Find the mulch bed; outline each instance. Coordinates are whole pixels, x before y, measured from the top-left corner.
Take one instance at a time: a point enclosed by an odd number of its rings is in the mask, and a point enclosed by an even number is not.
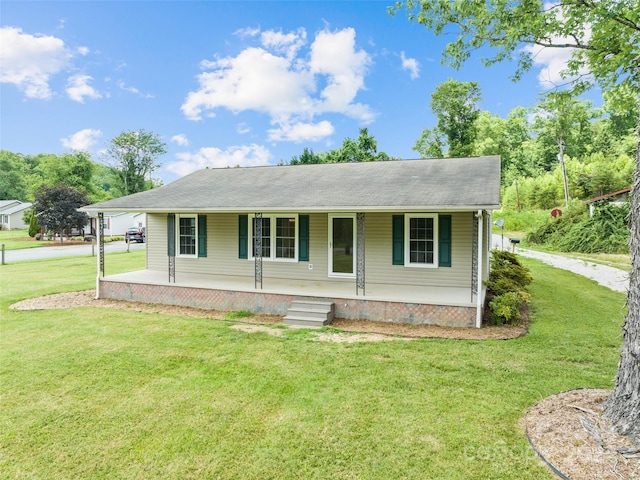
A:
[[[433,325],[416,325],[360,320],[335,319],[331,326],[339,330],[350,332],[366,333],[415,338],[442,338],[476,340],[485,340],[494,339],[504,340],[516,338],[526,334],[528,321],[518,325],[484,326],[480,328],[444,327]],[[63,293],[28,299],[14,304],[10,308],[21,310],[30,310],[53,309],[80,307],[100,307],[149,313],[155,313],[222,320],[228,312],[196,308],[105,299],[95,299],[95,289],[86,291]],[[255,314],[249,317],[234,319],[242,322],[272,324],[282,323],[282,316],[274,315]]]
[[[545,398],[529,409],[522,422],[531,444],[545,462],[562,478],[604,480],[640,480],[640,453],[634,458],[627,458],[616,449],[633,449],[633,444],[629,438],[613,432],[610,422],[602,415],[602,405],[611,390],[593,389],[580,389],[561,393]]]

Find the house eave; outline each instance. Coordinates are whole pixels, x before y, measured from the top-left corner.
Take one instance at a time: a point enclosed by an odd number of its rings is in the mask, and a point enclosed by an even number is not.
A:
[[[256,212],[267,213],[292,212],[301,213],[322,213],[359,212],[380,213],[403,212],[417,212],[434,211],[459,212],[483,210],[492,211],[500,208],[500,204],[487,204],[485,205],[434,205],[412,206],[399,205],[389,206],[359,206],[355,205],[341,206],[330,206],[308,207],[275,206],[265,207],[261,206],[249,207],[241,207],[211,208],[203,207],[181,208],[108,208],[100,209],[85,207],[78,209],[89,213],[102,212],[106,213],[113,212],[149,213],[153,214],[174,213],[252,213]]]

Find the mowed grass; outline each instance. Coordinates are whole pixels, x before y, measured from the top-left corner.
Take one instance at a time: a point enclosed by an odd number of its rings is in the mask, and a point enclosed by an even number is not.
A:
[[[14,264],[1,267],[0,330],[0,471],[3,478],[275,479],[312,478],[353,479],[437,478],[458,479],[529,479],[554,478],[533,454],[519,423],[526,409],[544,397],[573,388],[611,388],[619,354],[624,297],[570,273],[525,259],[534,276],[531,326],[529,335],[512,341],[463,341],[432,339],[396,342],[338,344],[318,342],[308,330],[285,330],[281,337],[230,329],[231,322],[93,308],[25,312],[8,310],[8,305],[24,298],[50,293],[91,288],[95,280],[95,258],[76,258]],[[107,272],[143,268],[143,253],[107,254]]]
[[[38,241],[28,235],[28,230],[0,230],[0,244],[4,245],[6,250],[13,250],[31,248],[46,246],[52,244],[52,241],[48,241],[44,240]]]

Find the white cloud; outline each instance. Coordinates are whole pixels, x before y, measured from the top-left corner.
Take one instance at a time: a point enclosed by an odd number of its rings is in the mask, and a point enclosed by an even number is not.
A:
[[[140,94],[140,92],[137,88],[129,86],[128,86],[121,80],[117,81],[116,80],[116,85],[122,90],[132,93],[136,94]]]
[[[571,77],[563,76],[563,72],[567,69],[568,63],[575,49],[567,48],[548,48],[537,46],[527,46],[523,49],[532,55],[534,65],[540,68],[537,78],[541,87],[549,89],[557,86],[564,85],[576,77]],[[579,75],[587,75],[589,70],[584,68],[579,71]],[[557,37],[553,41],[563,42],[563,38]]]
[[[260,34],[260,28],[258,27],[254,28],[250,27],[248,27],[241,29],[237,30],[234,34],[242,38],[249,37],[254,37]]]
[[[271,48],[278,53],[284,53],[287,58],[293,58],[306,43],[307,34],[303,28],[299,28],[297,32],[291,32],[287,34],[283,34],[282,32],[270,31],[263,32],[261,36],[261,42],[264,47],[268,49]]]
[[[0,71],[0,82],[14,84],[30,98],[38,98],[43,99],[50,98],[52,94],[49,85],[50,78],[68,67],[73,54],[65,47],[63,40],[52,36],[36,36],[24,33],[19,27],[1,27],[0,32],[0,42],[3,46],[0,50],[0,63],[2,67]]]
[[[355,29],[347,28],[336,32],[320,31],[311,47],[311,59],[309,63],[312,73],[327,76],[327,85],[321,93],[323,101],[318,107],[318,111],[343,113],[357,118],[367,123],[373,120],[373,116],[366,105],[352,103],[360,89],[364,89],[364,78],[367,68],[371,62],[371,57],[363,50],[357,50],[355,44]]]
[[[171,137],[171,140],[181,146],[188,146],[189,142],[185,134],[178,134]]]
[[[96,99],[102,98],[102,95],[89,84],[94,79],[90,76],[81,74],[76,74],[68,78],[66,91],[69,98],[80,103],[84,103],[85,98]]]
[[[236,127],[236,129],[237,133],[241,134],[245,134],[250,132],[251,130],[250,126],[244,122],[240,122]]]
[[[102,135],[101,130],[83,129],[66,138],[62,138],[61,141],[62,145],[66,148],[77,151],[88,151],[90,147],[96,144],[98,140]]]
[[[412,58],[406,58],[404,50],[401,53],[402,69],[410,71],[410,76],[412,80],[419,78],[419,63],[416,59]]]
[[[203,111],[221,107],[236,112],[244,110],[254,110],[267,113],[274,117],[287,116],[313,106],[307,93],[314,88],[312,76],[304,73],[292,70],[290,61],[283,57],[274,55],[260,48],[251,47],[245,50],[236,57],[203,62],[202,67],[214,71],[199,74],[200,89],[189,93],[181,109],[189,119],[199,120]]]
[[[85,56],[89,54],[90,52],[88,48],[86,47],[80,47],[76,49],[79,55]]]
[[[115,84],[118,88],[122,90],[139,96],[143,98],[154,98],[153,94],[145,93],[141,92],[138,88],[131,86],[127,85],[124,81],[120,80],[115,80],[110,77],[106,77],[104,82]]]
[[[276,128],[270,131],[272,138],[305,140],[297,135],[290,135],[284,132],[291,131],[291,125],[316,125],[307,129],[311,139],[318,137],[318,124],[326,132],[328,122],[312,123],[315,116],[330,113],[347,115],[365,123],[373,121],[375,115],[368,105],[354,102],[358,92],[364,89],[364,78],[371,63],[371,55],[355,46],[355,29],[348,28],[334,32],[323,30],[317,34],[307,52],[303,50],[307,42],[306,30],[302,29],[287,33],[272,31],[263,32],[260,36],[261,45],[247,48],[234,57],[218,58],[201,62],[202,73],[197,76],[199,87],[188,94],[181,108],[187,118],[195,120],[215,116],[215,110],[221,108],[237,113],[248,110],[266,113]],[[318,84],[324,85],[323,89],[318,92]]]
[[[535,45],[528,45],[523,48],[524,51],[529,53],[532,57],[534,65],[541,68],[537,78],[539,83],[542,87],[547,89],[566,84],[576,77],[568,77],[562,73],[567,69],[568,63],[575,49],[569,48],[552,48]],[[553,44],[570,44],[575,43],[575,39],[572,37],[552,36],[549,41]],[[555,8],[557,5],[550,3],[544,3],[545,10],[553,9],[559,22],[565,21],[561,9]],[[582,35],[581,41],[586,42],[591,38],[591,30],[588,24]],[[585,68],[578,72],[579,75],[586,75],[590,72]]]
[[[183,176],[198,170],[206,168],[213,168],[261,166],[268,165],[271,157],[270,153],[265,147],[254,144],[241,146],[232,146],[225,150],[213,147],[205,147],[200,149],[194,153],[179,153],[175,156],[181,161],[171,163],[167,165],[167,170],[176,174]]]
[[[316,124],[310,123],[298,123],[293,125],[285,124],[281,124],[278,128],[268,130],[269,140],[274,141],[290,141],[298,143],[305,141],[318,141],[333,134],[335,130],[332,124],[327,121],[322,121]]]

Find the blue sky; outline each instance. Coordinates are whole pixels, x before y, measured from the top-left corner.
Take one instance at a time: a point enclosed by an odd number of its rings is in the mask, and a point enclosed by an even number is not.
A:
[[[109,141],[123,131],[145,129],[159,135],[169,149],[155,175],[167,183],[199,168],[275,164],[300,154],[306,146],[318,153],[339,147],[345,137],[357,138],[360,128],[367,127],[378,143],[378,150],[400,158],[417,158],[412,149],[422,130],[436,125],[428,103],[435,88],[449,78],[461,81],[478,81],[483,95],[481,108],[504,117],[514,106],[532,106],[544,88],[542,78],[556,78],[567,52],[543,52],[537,55],[538,65],[517,84],[509,80],[515,64],[503,64],[486,69],[476,58],[459,71],[440,65],[441,51],[448,37],[435,37],[423,27],[409,22],[403,13],[394,17],[386,13],[391,1],[179,1],[40,1],[3,1],[0,5],[0,148],[24,154],[51,153],[60,154],[74,150],[87,150],[95,161],[101,161]]]

